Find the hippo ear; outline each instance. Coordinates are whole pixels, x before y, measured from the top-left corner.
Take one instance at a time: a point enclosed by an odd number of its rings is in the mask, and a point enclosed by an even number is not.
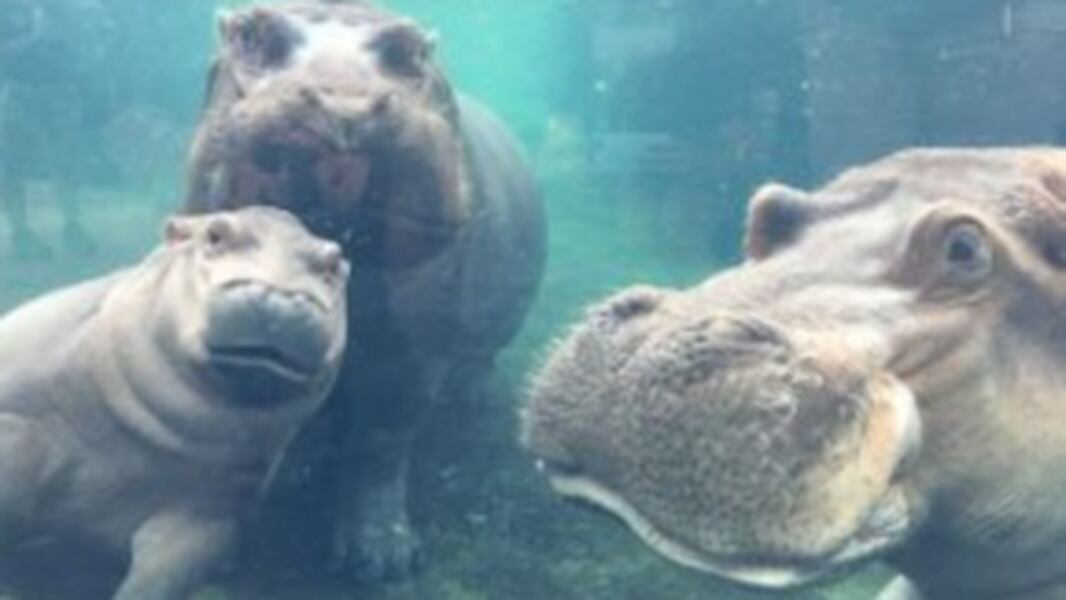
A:
[[[374,39],[373,47],[378,51],[382,64],[391,71],[402,76],[411,77],[421,76],[424,72],[424,66],[430,59],[433,47],[433,43],[414,22],[407,21],[401,21],[384,26]]]
[[[219,13],[219,29],[222,42],[236,62],[240,70],[256,73],[283,64],[288,58],[297,42],[299,35],[282,16],[266,8],[257,7],[245,12],[235,13]]]
[[[167,245],[174,245],[188,240],[193,237],[194,229],[192,218],[175,216],[168,219],[164,228],[164,238]]]
[[[754,260],[760,260],[767,257],[778,249],[795,241],[809,218],[810,206],[809,195],[805,192],[779,183],[771,183],[763,186],[754,194],[749,204],[747,229],[745,239],[745,251],[748,257]]]

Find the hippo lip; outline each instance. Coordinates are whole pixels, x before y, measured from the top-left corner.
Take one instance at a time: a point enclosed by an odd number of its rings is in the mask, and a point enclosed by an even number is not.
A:
[[[788,589],[827,579],[858,564],[885,554],[902,544],[922,520],[921,507],[907,492],[906,481],[913,468],[921,443],[921,421],[910,389],[887,374],[883,380],[886,397],[894,406],[894,437],[899,439],[893,460],[895,466],[892,481],[869,506],[849,535],[833,547],[803,556],[716,553],[680,540],[661,529],[635,505],[618,492],[568,461],[560,462],[542,455],[536,465],[548,478],[554,490],[562,497],[579,501],[603,510],[622,521],[648,546],[671,561],[740,584],[763,589]]]
[[[298,357],[287,354],[277,348],[266,345],[243,344],[239,345],[214,346],[209,349],[211,360],[215,363],[242,367],[265,368],[287,379],[295,381],[305,381],[315,375],[314,366]]]
[[[858,563],[884,553],[899,545],[911,527],[905,512],[897,509],[898,504],[883,502],[873,509],[857,532],[843,545],[828,556],[817,559],[755,559],[749,560],[718,555],[694,548],[665,534],[651,523],[637,508],[609,488],[581,475],[558,470],[544,461],[538,461],[537,467],[547,474],[552,487],[562,497],[590,504],[621,520],[646,544],[664,557],[676,563],[733,582],[761,589],[789,589],[822,580]]]

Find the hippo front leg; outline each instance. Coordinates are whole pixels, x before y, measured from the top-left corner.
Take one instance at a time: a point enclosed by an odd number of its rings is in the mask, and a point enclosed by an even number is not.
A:
[[[339,474],[338,511],[333,540],[333,564],[335,569],[347,572],[359,581],[407,579],[420,567],[423,560],[422,541],[411,526],[407,510],[407,483],[413,436],[411,432],[371,432],[355,462]]]
[[[232,519],[206,517],[185,511],[169,511],[151,517],[137,529],[132,539],[130,567],[113,600],[186,600],[207,575],[227,556],[233,544],[236,526]]]
[[[357,400],[344,432],[345,464],[339,469],[336,522],[333,532],[333,566],[360,581],[407,579],[425,563],[422,539],[411,525],[407,509],[408,473],[416,432],[430,410],[445,378],[447,362],[435,360],[418,360],[404,354],[392,354],[356,372],[353,381],[366,386],[356,391],[354,387],[342,387],[342,392]]]

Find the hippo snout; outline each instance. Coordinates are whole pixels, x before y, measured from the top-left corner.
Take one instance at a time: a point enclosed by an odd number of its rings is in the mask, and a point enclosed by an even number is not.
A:
[[[233,379],[248,381],[264,379],[300,383],[313,379],[326,364],[333,340],[328,312],[319,300],[306,293],[289,291],[254,282],[242,282],[225,286],[211,301],[205,341],[210,362]],[[331,262],[327,253],[321,260],[327,264]]]
[[[235,188],[256,201],[268,204],[281,203],[286,198],[299,198],[306,224],[318,235],[339,237],[339,222],[350,220],[342,217],[353,212],[367,194],[375,170],[377,141],[388,104],[382,100],[338,101],[324,91],[309,87],[285,91],[280,98],[259,101],[251,100],[238,112],[233,127],[235,155],[246,157],[237,159],[231,174]]]
[[[895,476],[917,449],[919,425],[913,399],[907,387],[886,372],[845,367],[813,350],[807,332],[794,330],[752,312],[701,308],[699,313],[685,296],[649,296],[647,291],[611,299],[559,346],[536,380],[524,416],[524,442],[561,496],[587,502],[620,518],[650,546],[677,562],[752,585],[778,588],[807,581],[897,544],[916,522],[906,496],[894,487]]]

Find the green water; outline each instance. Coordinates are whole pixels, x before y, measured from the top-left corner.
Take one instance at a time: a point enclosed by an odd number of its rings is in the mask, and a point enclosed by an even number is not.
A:
[[[439,35],[438,54],[456,86],[489,103],[521,140],[543,186],[551,230],[548,268],[541,292],[523,332],[501,358],[489,401],[471,410],[442,411],[426,434],[415,470],[412,513],[426,540],[430,564],[412,582],[360,587],[288,573],[253,573],[204,591],[200,598],[337,598],[463,600],[734,599],[771,597],[729,587],[658,560],[616,523],[554,499],[516,445],[516,413],[528,373],[586,304],[632,282],[687,286],[739,259],[746,197],[759,182],[774,178],[809,186],[843,165],[912,143],[1052,141],[1066,129],[1052,117],[974,129],[968,123],[990,123],[977,111],[952,127],[931,128],[953,104],[911,106],[932,89],[939,73],[923,66],[942,46],[972,48],[991,31],[1005,33],[1001,2],[939,2],[937,11],[899,9],[884,15],[860,2],[743,0],[547,0],[532,2],[490,0],[390,0],[381,4],[410,15]],[[57,27],[73,46],[94,51],[56,89],[70,97],[77,123],[43,152],[78,175],[64,185],[53,172],[26,172],[30,225],[53,250],[52,258],[27,261],[14,257],[9,223],[0,223],[0,308],[7,309],[41,293],[133,261],[158,242],[164,216],[177,204],[182,184],[182,155],[199,110],[206,67],[213,51],[216,11],[248,4],[242,1],[38,0],[60,17]],[[57,110],[19,100],[11,90],[20,72],[58,68],[42,57],[42,64],[0,65],[0,108],[25,124],[54,118]],[[774,596],[799,600],[869,598],[888,574],[874,566],[842,584]],[[62,195],[73,188],[96,253],[63,248]],[[977,70],[956,84],[976,104],[1004,88],[979,71],[986,54],[962,65]],[[619,136],[634,133],[668,138],[670,147],[639,146],[637,158]],[[974,34],[929,35],[947,21],[970,23]],[[12,158],[19,150],[0,146],[0,166],[10,174],[26,166]],[[873,27],[891,48],[875,51],[863,41]],[[834,45],[855,53],[823,66]],[[825,17],[809,6],[844,8]],[[829,82],[834,68],[855,77]],[[856,102],[843,102],[841,87],[855,94]],[[822,87],[811,64],[827,79]],[[1010,50],[1024,57],[1027,46]]]

